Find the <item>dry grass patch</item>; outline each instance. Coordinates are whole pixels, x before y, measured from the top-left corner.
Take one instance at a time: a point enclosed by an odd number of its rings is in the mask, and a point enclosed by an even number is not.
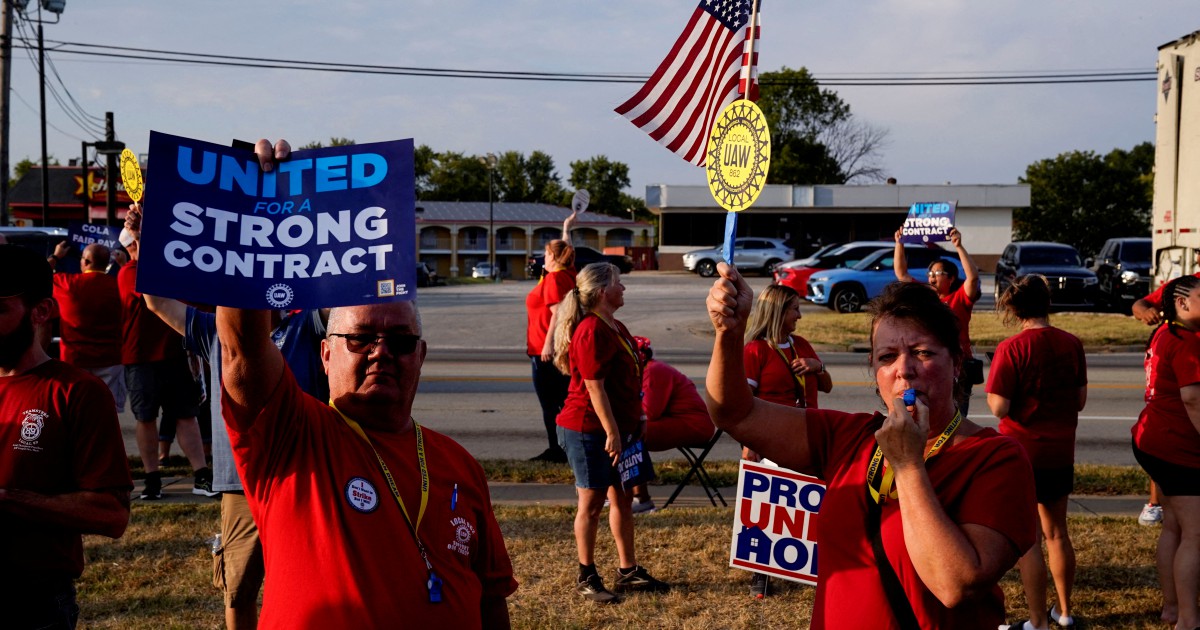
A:
[[[776,595],[760,602],[749,598],[747,573],[727,568],[732,509],[672,509],[636,518],[639,561],[675,588],[666,595],[635,594],[619,605],[603,607],[585,602],[572,591],[577,568],[572,530],[573,509],[564,507],[500,507],[496,510],[521,586],[509,603],[515,628],[747,628],[804,627],[811,614],[813,589],[775,579]],[[222,599],[210,583],[211,559],[207,541],[218,528],[218,507],[214,505],[136,505],[128,533],[119,542],[91,536],[84,540],[88,566],[78,585],[84,628],[222,628]],[[1158,628],[1159,597],[1153,562],[1158,528],[1138,526],[1134,517],[1110,518],[1071,518],[1069,528],[1077,550],[1079,568],[1075,592],[1076,611],[1086,628]],[[1011,571],[1002,582],[1010,612],[1010,621],[1028,616],[1017,572]],[[616,568],[616,553],[605,525],[598,536],[597,565],[609,586]]]

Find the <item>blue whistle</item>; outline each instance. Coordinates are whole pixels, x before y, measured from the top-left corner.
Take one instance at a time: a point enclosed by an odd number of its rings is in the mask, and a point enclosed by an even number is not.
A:
[[[440,603],[442,600],[442,580],[435,575],[431,570],[427,583],[427,587],[429,594],[429,599],[431,603]]]
[[[915,405],[916,399],[916,389],[910,388],[903,391],[903,401],[906,406],[911,406]]]

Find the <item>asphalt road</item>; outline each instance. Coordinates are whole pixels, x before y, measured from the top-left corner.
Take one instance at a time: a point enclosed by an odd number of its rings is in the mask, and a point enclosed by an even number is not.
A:
[[[542,451],[547,444],[524,347],[525,327],[524,298],[533,286],[530,281],[423,288],[419,295],[425,335],[430,348],[413,413],[419,421],[460,441],[476,458],[528,458]],[[678,367],[701,387],[713,339],[702,302],[712,281],[684,272],[636,272],[625,277],[626,303],[617,315],[634,333],[653,339],[657,357]],[[1081,419],[1077,442],[1078,462],[1135,465],[1129,447],[1129,429],[1141,408],[1144,378],[1140,353],[1089,355],[1089,400]],[[834,391],[821,397],[822,407],[851,411],[871,411],[881,408],[868,375],[865,354],[822,353],[834,380]],[[993,425],[981,387],[976,387],[970,418],[983,424]],[[737,459],[738,447],[727,437],[714,450],[713,459]],[[128,452],[136,453],[132,419],[127,412],[122,417]],[[985,278],[984,297],[977,309],[991,308],[989,278]],[[757,291],[770,282],[766,277],[748,278]],[[821,307],[806,305],[803,310],[817,312]]]

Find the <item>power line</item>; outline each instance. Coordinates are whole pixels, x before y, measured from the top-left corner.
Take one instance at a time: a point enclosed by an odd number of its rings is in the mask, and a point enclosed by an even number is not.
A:
[[[649,76],[623,73],[582,73],[493,70],[342,63],[198,53],[61,41],[53,41],[57,54],[211,66],[294,70],[356,74],[523,81],[628,84],[642,84]],[[841,73],[829,76],[812,75],[815,81],[824,86],[854,86],[871,87],[1033,85],[1141,82],[1157,80],[1156,70],[1115,69],[1108,70],[1008,72],[984,71],[973,73],[931,73],[909,72],[901,74],[889,73]]]

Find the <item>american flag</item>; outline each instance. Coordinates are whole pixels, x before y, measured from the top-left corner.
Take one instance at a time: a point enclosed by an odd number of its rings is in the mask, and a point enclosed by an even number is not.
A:
[[[686,27],[667,56],[637,93],[614,110],[686,161],[698,166],[705,165],[708,133],[723,108],[748,90],[752,100],[757,98],[758,16],[754,11],[755,23],[753,39],[749,36],[753,0],[701,0]]]

